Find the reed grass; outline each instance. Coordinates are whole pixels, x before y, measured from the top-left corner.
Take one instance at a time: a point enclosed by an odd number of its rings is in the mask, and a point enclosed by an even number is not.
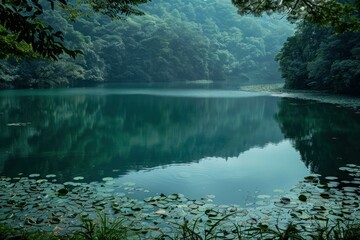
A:
[[[280,240],[304,240],[308,239],[315,240],[360,240],[360,223],[337,221],[336,224],[326,224],[317,228],[314,232],[310,234],[304,230],[299,230],[294,223],[289,222],[287,226],[283,228],[276,226],[268,226],[264,224],[251,225],[246,227],[240,226],[229,218],[234,214],[229,214],[209,225],[200,218],[200,217],[190,221],[185,219],[180,223],[171,223],[172,233],[163,234],[155,239],[163,240],[167,239],[172,240],[202,240],[225,239],[233,239]],[[110,219],[107,215],[98,213],[98,219],[93,220],[87,219],[82,219],[82,223],[78,231],[70,235],[59,235],[55,233],[44,232],[38,231],[34,232],[30,232],[14,229],[4,225],[0,224],[0,239],[8,240],[12,239],[21,240],[61,240],[65,239],[76,240],[111,240],[144,239],[142,236],[131,230],[129,226],[124,226],[124,218]]]

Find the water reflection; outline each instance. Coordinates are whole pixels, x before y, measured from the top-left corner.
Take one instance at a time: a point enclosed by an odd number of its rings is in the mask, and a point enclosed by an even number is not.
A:
[[[338,176],[345,177],[342,171],[337,168],[349,163],[360,164],[360,150],[359,146],[360,132],[360,114],[351,109],[338,107],[337,105],[325,104],[309,101],[294,99],[282,99],[279,106],[279,111],[276,118],[283,133],[285,138],[291,139],[294,147],[300,152],[302,160],[311,171],[326,176]]]
[[[150,171],[142,171],[132,172],[118,179],[119,182],[140,182],[141,186],[151,190],[152,194],[157,193],[171,194],[176,192],[185,193],[187,197],[199,199],[209,194],[216,196],[215,202],[219,203],[232,204],[236,203],[245,206],[252,206],[263,199],[256,198],[259,195],[275,195],[274,190],[277,189],[287,190],[293,187],[300,179],[309,174],[308,170],[300,160],[300,156],[291,146],[290,141],[283,141],[277,144],[268,144],[262,148],[255,147],[242,153],[237,156],[227,158],[215,157],[210,157],[201,159],[196,163],[190,165],[186,164],[178,164],[155,168]],[[139,192],[133,193],[141,198],[147,197]]]
[[[237,203],[250,201],[257,202],[254,198],[249,200],[256,192],[270,194],[274,188],[289,188],[308,173],[305,165],[313,171],[325,175],[341,176],[337,169],[347,163],[355,163],[360,164],[358,142],[360,134],[360,116],[351,110],[330,105],[292,99],[283,99],[271,97],[237,93],[227,97],[226,91],[207,91],[197,90],[186,96],[162,89],[162,94],[153,94],[148,90],[143,94],[112,89],[88,90],[71,90],[59,90],[15,91],[10,94],[0,93],[0,175],[15,176],[20,172],[25,174],[38,173],[43,176],[47,174],[57,174],[59,181],[69,181],[75,176],[84,176],[86,181],[98,181],[107,176],[118,177],[118,181],[131,181],[152,191],[165,193],[182,192],[191,198],[211,194],[216,195],[219,202],[228,203],[236,199]]]
[[[123,175],[132,170],[140,170],[168,164],[195,162],[202,158],[215,156],[225,158],[235,156],[255,146],[263,146],[270,142],[280,142],[283,137],[273,117],[277,110],[278,99],[267,97],[235,98],[222,98],[164,97],[149,95],[108,94],[98,95],[75,93],[69,95],[49,94],[49,90],[40,90],[46,93],[31,96],[28,91],[22,96],[5,95],[1,97],[1,122],[0,145],[2,168],[2,174],[15,175],[20,172],[27,174],[36,172],[42,174],[55,173],[65,181],[76,175],[86,176],[88,180],[98,180],[111,173],[111,169],[118,169],[117,174]],[[31,122],[30,125],[20,127],[8,126],[7,123]]]

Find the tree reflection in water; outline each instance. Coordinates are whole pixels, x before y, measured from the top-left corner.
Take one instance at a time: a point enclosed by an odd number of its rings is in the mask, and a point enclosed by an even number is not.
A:
[[[360,132],[360,114],[352,109],[341,107],[335,105],[295,99],[291,99],[283,98],[279,104],[279,111],[275,117],[283,133],[285,138],[291,139],[294,147],[300,152],[302,160],[305,164],[312,172],[321,174],[323,176],[344,176],[338,168],[350,163],[356,164],[360,164],[360,150],[359,146]]]
[[[20,172],[27,174],[34,173],[46,174],[54,173],[64,180],[69,180],[75,175],[80,174],[94,180],[99,179],[113,169],[119,169],[118,175],[125,174],[130,171],[144,169],[163,165],[196,161],[204,157],[213,156],[226,158],[235,156],[255,146],[261,147],[270,142],[277,143],[283,139],[281,132],[273,116],[277,112],[279,99],[267,97],[237,98],[219,98],[165,97],[142,95],[77,95],[71,96],[45,95],[31,96],[2,96],[0,104],[0,112],[4,113],[1,117],[3,123],[32,122],[26,127],[10,127],[3,124],[0,135],[0,160],[3,164],[2,174],[15,175]]]

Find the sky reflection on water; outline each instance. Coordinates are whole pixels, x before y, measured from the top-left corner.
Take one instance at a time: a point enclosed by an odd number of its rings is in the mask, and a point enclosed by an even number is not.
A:
[[[309,171],[300,160],[300,155],[291,145],[290,141],[285,140],[277,144],[269,144],[262,148],[256,147],[244,152],[237,156],[225,158],[217,157],[209,157],[198,160],[188,164],[177,164],[164,166],[151,169],[128,173],[127,175],[121,177],[116,181],[121,183],[133,182],[147,189],[151,189],[150,195],[155,193],[160,194],[185,193],[188,198],[200,198],[210,194],[215,196],[214,202],[227,204],[236,203],[242,205],[259,201],[256,196],[263,194],[274,195],[273,189],[282,189],[286,191],[296,184],[301,179],[309,174]],[[147,196],[137,192],[136,196]]]

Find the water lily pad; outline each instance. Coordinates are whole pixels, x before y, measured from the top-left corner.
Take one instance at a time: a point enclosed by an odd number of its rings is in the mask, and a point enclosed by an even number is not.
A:
[[[105,177],[101,179],[106,182],[111,181],[114,179],[111,177]]]
[[[330,195],[327,193],[322,193],[319,195],[323,198],[328,199],[330,198]]]
[[[262,199],[268,199],[272,197],[269,195],[258,195],[257,198]]]
[[[73,187],[77,186],[81,186],[81,184],[80,183],[70,182],[64,182],[63,185],[68,186],[73,186]]]
[[[214,217],[218,215],[219,213],[215,211],[211,210],[207,210],[206,209],[205,214],[210,217]]]
[[[199,206],[195,204],[190,204],[188,207],[192,209],[197,209]]]
[[[130,208],[134,211],[138,211],[142,210],[142,207],[140,206],[134,206]]]
[[[338,178],[334,176],[328,176],[326,177],[325,178],[325,179],[330,180],[337,180]]]
[[[166,216],[167,215],[166,210],[162,209],[159,210],[154,213],[160,215],[165,215]]]
[[[177,200],[179,198],[178,194],[172,194],[168,196],[168,199],[173,200]]]
[[[56,217],[54,217],[50,219],[49,223],[53,224],[57,224],[60,223],[60,219]]]
[[[350,171],[353,169],[349,167],[340,167],[339,170],[344,171]]]
[[[302,194],[303,195],[299,195],[298,199],[301,201],[306,202],[307,201],[307,197],[306,196]]]
[[[48,178],[55,178],[57,176],[54,174],[49,174],[44,177]]]
[[[82,180],[85,178],[81,176],[76,176],[78,177],[74,177],[73,180],[78,181]]]
[[[342,209],[341,212],[348,215],[352,214],[354,211],[351,209]]]
[[[40,176],[40,174],[34,173],[35,174],[31,174],[30,173],[29,178],[35,178]]]
[[[127,182],[122,185],[127,186],[134,186],[137,184],[133,182]]]
[[[62,188],[57,191],[58,195],[64,196],[64,195],[68,194],[69,190],[65,188]]]
[[[47,182],[49,180],[45,179],[39,179],[35,182],[38,184],[42,184]]]
[[[282,197],[280,200],[281,203],[286,204],[290,204],[291,200],[290,198],[286,197]]]
[[[273,192],[278,193],[283,193],[285,191],[282,189],[274,189]]]
[[[357,191],[357,188],[353,187],[343,187],[343,190],[347,192],[353,192]]]
[[[311,218],[311,216],[310,215],[306,213],[303,213],[299,216],[297,217],[303,220],[307,220]]]
[[[354,164],[346,164],[346,166],[352,168],[356,168],[358,166]]]

